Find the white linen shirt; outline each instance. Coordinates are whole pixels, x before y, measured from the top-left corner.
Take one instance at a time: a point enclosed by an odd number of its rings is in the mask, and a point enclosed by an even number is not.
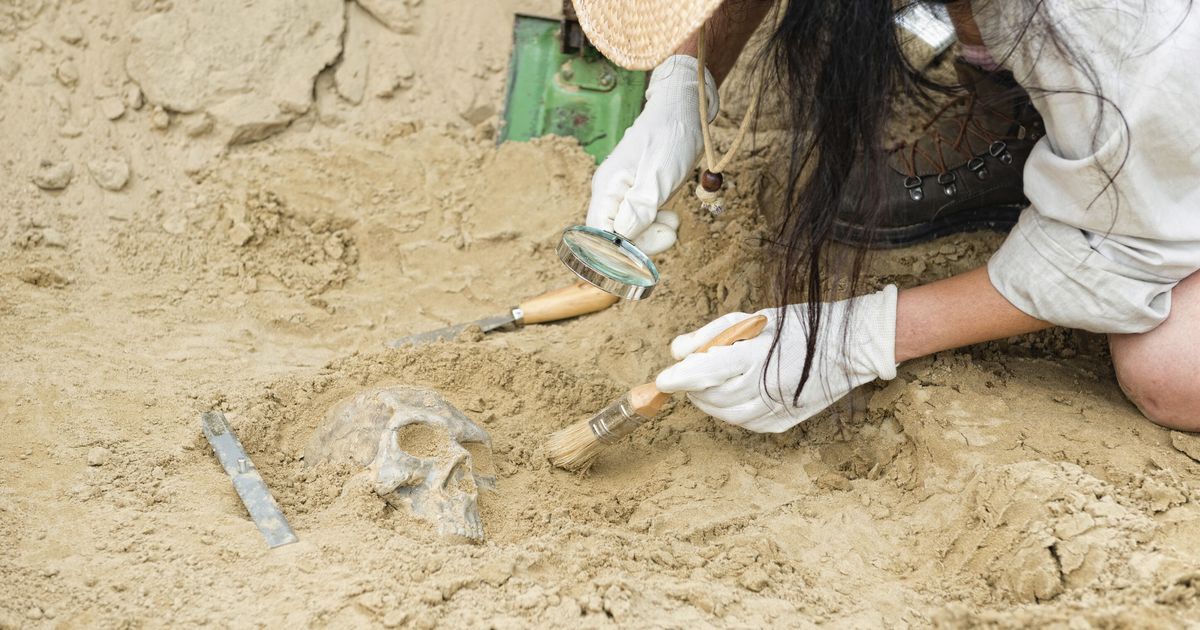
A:
[[[1200,267],[1200,5],[1189,10],[1187,0],[1049,0],[1039,3],[1010,0],[975,1],[972,7],[989,51],[1030,93],[1048,132],[1035,146],[1024,168],[1024,191],[1031,204],[988,265],[989,276],[997,291],[1023,312],[1054,324],[1106,333],[1138,333],[1153,329],[1169,315],[1172,288]],[[1044,34],[1050,24],[1083,64],[1074,63]],[[1028,4],[1041,4],[1034,15]]]

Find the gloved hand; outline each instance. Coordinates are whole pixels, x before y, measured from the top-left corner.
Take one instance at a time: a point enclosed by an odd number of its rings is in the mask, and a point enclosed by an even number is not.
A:
[[[647,88],[645,107],[612,152],[598,168],[592,180],[592,194],[587,217],[587,225],[615,232],[630,239],[647,254],[654,255],[667,249],[675,243],[679,219],[675,212],[658,210],[692,169],[703,146],[698,104],[697,59],[684,55],[673,55],[653,71]],[[705,74],[710,121],[717,115],[718,100],[716,83],[706,69]]]
[[[660,373],[655,382],[660,392],[688,392],[689,399],[700,409],[717,418],[756,432],[781,432],[817,414],[858,386],[879,378],[890,380],[896,376],[895,339],[897,288],[890,284],[880,292],[839,302],[823,304],[816,355],[808,382],[802,391],[797,406],[791,400],[803,368],[807,335],[802,324],[804,306],[791,306],[780,341],[780,354],[767,368],[766,361],[778,318],[778,309],[766,309],[757,313],[768,316],[768,325],[758,337],[696,354],[691,353],[734,323],[753,315],[730,312],[696,331],[676,337],[671,345],[672,354],[679,362]],[[849,301],[854,303],[848,322],[845,317]],[[766,369],[766,390],[762,385]]]

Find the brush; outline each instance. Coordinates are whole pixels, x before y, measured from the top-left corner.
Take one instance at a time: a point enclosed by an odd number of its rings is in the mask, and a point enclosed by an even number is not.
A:
[[[581,421],[552,434],[547,441],[548,459],[553,466],[572,471],[581,472],[589,468],[603,450],[632,432],[643,423],[656,415],[664,404],[671,398],[671,394],[658,391],[653,381],[634,388],[587,420]],[[767,325],[767,318],[761,314],[741,321],[729,327],[696,351],[704,352],[713,347],[731,345],[736,342],[757,337]]]

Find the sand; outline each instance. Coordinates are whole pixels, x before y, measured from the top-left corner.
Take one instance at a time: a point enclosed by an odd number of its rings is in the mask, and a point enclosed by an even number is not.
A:
[[[768,123],[735,171],[728,212],[714,221],[685,198],[672,202],[683,218],[680,244],[660,258],[665,282],[652,298],[570,322],[398,351],[382,347],[391,338],[501,311],[521,299],[571,281],[552,253],[559,229],[583,218],[593,164],[570,140],[494,146],[513,11],[553,15],[557,2],[277,1],[189,3],[16,0],[0,3],[0,134],[5,144],[0,200],[0,627],[616,627],[1180,627],[1200,623],[1200,438],[1154,427],[1120,395],[1101,337],[1059,330],[911,361],[891,383],[868,386],[837,408],[781,435],[756,435],[713,421],[681,399],[582,477],[549,468],[543,440],[669,364],[668,339],[721,313],[765,306],[763,236],[779,188],[768,167],[779,162]],[[365,387],[398,384],[433,387],[491,433],[499,489],[480,498],[487,538],[482,545],[446,543],[425,523],[386,506],[349,468],[307,467],[299,457],[330,406]],[[199,413],[224,409],[297,531],[301,542],[268,552],[199,432]],[[1002,237],[970,234],[876,256],[869,283],[919,284],[982,263]],[[727,143],[746,103],[735,77],[718,125],[718,143]]]

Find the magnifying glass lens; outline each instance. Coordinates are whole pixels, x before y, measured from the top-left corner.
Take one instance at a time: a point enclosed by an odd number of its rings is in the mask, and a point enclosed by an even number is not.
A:
[[[640,299],[646,297],[657,283],[659,274],[652,261],[631,242],[621,236],[614,233],[586,226],[573,226],[564,231],[558,250],[560,260],[577,275],[597,287],[626,299]]]

